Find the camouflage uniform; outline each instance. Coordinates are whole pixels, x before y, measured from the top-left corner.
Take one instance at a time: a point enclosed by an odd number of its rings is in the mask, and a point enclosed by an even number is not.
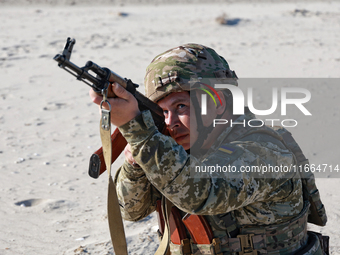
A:
[[[263,225],[278,224],[289,220],[300,213],[303,208],[302,189],[300,178],[294,178],[295,173],[277,173],[271,178],[256,179],[249,176],[245,173],[233,174],[231,179],[226,173],[225,178],[193,178],[190,174],[192,167],[205,165],[209,161],[216,162],[216,156],[220,164],[235,166],[251,166],[264,164],[279,165],[287,165],[295,163],[292,154],[282,146],[281,148],[271,141],[262,142],[244,141],[235,141],[226,145],[234,150],[231,155],[218,150],[226,137],[232,133],[233,128],[227,128],[208,152],[203,158],[195,158],[185,152],[182,146],[178,145],[173,139],[158,132],[149,113],[144,112],[120,128],[120,130],[131,146],[131,151],[134,158],[141,167],[136,169],[126,161],[118,171],[115,179],[119,200],[122,207],[122,215],[125,220],[137,221],[145,217],[155,210],[156,202],[163,195],[167,198],[182,211],[192,214],[211,215],[224,214],[230,211],[239,226],[246,225]],[[222,237],[227,234],[224,230],[215,230],[217,236]],[[212,216],[206,218],[210,222],[215,220]],[[293,246],[293,250],[299,248],[300,244]],[[248,116],[242,116],[239,120]]]
[[[146,111],[119,128],[121,132],[131,146],[131,153],[137,163],[140,167],[135,167],[126,162],[117,171],[115,179],[122,215],[125,220],[136,221],[140,220],[156,210],[156,201],[164,196],[184,213],[204,215],[211,226],[215,237],[219,237],[222,242],[222,254],[229,254],[240,251],[238,247],[233,246],[232,239],[228,239],[228,235],[234,226],[225,226],[217,215],[223,216],[229,213],[238,228],[245,232],[249,229],[265,236],[266,244],[262,245],[260,240],[256,249],[262,253],[273,254],[289,254],[307,243],[306,227],[307,221],[305,217],[299,221],[299,226],[295,226],[290,229],[285,224],[280,230],[280,225],[288,222],[305,210],[303,201],[301,180],[296,172],[278,172],[272,173],[263,178],[255,178],[252,174],[239,171],[241,166],[259,166],[263,165],[280,166],[288,166],[295,163],[293,154],[278,140],[268,135],[247,136],[243,138],[230,141],[228,139],[235,131],[234,127],[227,127],[213,145],[204,155],[190,155],[170,137],[160,133],[155,126],[150,113]],[[238,169],[237,173],[219,175],[196,173],[192,170],[197,166],[207,166],[217,163],[221,166],[234,166]],[[208,254],[209,247],[196,245],[193,249],[193,254]],[[176,79],[172,80],[169,75],[170,86],[174,89],[180,91],[184,89]],[[256,118],[248,112],[244,115],[239,117],[235,122]],[[259,227],[273,226],[274,223],[282,233]],[[171,254],[180,254],[175,245],[171,245]],[[195,73],[191,66],[188,70],[187,78]],[[165,84],[160,75],[160,83]],[[165,70],[164,64],[159,70]],[[176,59],[176,65],[180,64]]]

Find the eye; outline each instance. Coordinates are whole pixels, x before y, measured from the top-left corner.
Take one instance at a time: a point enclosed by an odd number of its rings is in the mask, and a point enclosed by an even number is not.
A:
[[[167,116],[168,112],[168,110],[163,110],[163,115],[166,116]]]
[[[176,106],[180,109],[184,108],[186,105],[182,104],[178,104],[180,105]]]

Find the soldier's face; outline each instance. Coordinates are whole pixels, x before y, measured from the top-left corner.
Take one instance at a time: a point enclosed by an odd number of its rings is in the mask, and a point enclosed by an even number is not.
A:
[[[190,97],[189,92],[182,92],[172,93],[158,102],[158,104],[163,110],[164,115],[166,124],[168,128],[170,135],[174,140],[186,150],[190,149],[190,136],[192,141],[196,141],[198,135],[197,131],[197,127],[190,127]],[[196,121],[192,119],[192,123],[196,123]],[[195,116],[192,117],[195,118]]]

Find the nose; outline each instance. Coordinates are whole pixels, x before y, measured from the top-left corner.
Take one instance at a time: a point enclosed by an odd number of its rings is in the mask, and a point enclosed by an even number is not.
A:
[[[174,129],[174,128],[179,126],[180,122],[180,121],[177,114],[172,111],[168,111],[168,114],[166,118],[165,117],[165,122],[169,129]]]

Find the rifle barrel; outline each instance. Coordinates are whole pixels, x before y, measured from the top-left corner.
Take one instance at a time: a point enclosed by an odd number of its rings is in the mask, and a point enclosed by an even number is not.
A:
[[[78,75],[73,74],[80,80],[83,79],[85,79],[89,81],[95,85],[92,87],[100,87],[101,82],[98,79],[87,72],[82,68],[81,68],[74,64],[62,55],[58,54],[53,58],[59,63],[59,66],[67,70],[66,67]]]

